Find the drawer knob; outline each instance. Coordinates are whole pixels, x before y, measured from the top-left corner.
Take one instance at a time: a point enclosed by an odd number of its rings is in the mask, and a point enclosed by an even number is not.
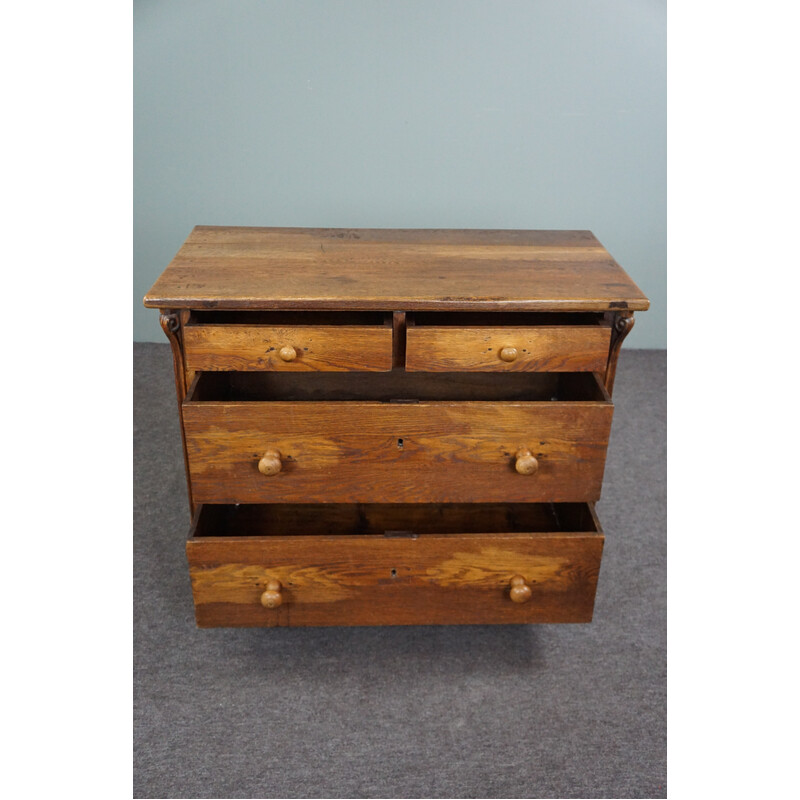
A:
[[[277,449],[268,449],[258,463],[258,468],[261,473],[267,476],[272,476],[277,474],[282,470],[281,455]]]
[[[525,578],[519,575],[516,575],[510,579],[510,599],[516,603],[526,603],[531,599],[532,595],[531,587],[526,583]]]
[[[288,362],[295,360],[297,353],[294,347],[290,345],[286,345],[280,349],[279,356],[283,361]]]
[[[279,581],[275,580],[270,580],[266,585],[266,589],[261,596],[261,605],[267,608],[277,608],[282,604],[283,600],[281,593],[281,585]]]
[[[500,350],[499,355],[502,360],[506,362],[511,362],[515,360],[518,355],[518,350],[514,347],[504,347]]]
[[[518,473],[522,475],[529,475],[535,473],[538,469],[538,461],[528,448],[522,448],[517,451],[516,456],[515,468]]]

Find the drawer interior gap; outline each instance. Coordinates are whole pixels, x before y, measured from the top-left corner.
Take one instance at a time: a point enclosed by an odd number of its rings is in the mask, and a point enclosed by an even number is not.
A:
[[[406,373],[399,370],[390,372],[309,373],[207,372],[199,374],[187,397],[188,402],[218,401],[227,402],[267,401],[349,401],[399,403],[412,403],[436,401],[577,401],[610,402],[595,373],[529,373],[525,372],[497,374],[477,373]]]
[[[392,316],[393,335],[392,344],[392,363],[393,369],[404,370],[406,355],[406,313],[401,311],[395,311]]]
[[[190,535],[195,538],[234,536],[360,535],[413,538],[428,534],[555,533],[597,533],[598,529],[589,505],[585,503],[544,503],[358,504],[329,503],[325,504],[275,504],[203,505],[197,515]]]
[[[188,325],[256,325],[279,326],[304,326],[311,325],[332,326],[343,325],[384,326],[392,324],[392,315],[387,312],[333,311],[244,311],[192,310]]]
[[[439,327],[506,327],[549,326],[580,325],[607,326],[610,324],[601,313],[588,313],[580,312],[566,313],[502,312],[487,313],[477,312],[414,312],[408,314],[408,325],[420,327],[430,326]]]

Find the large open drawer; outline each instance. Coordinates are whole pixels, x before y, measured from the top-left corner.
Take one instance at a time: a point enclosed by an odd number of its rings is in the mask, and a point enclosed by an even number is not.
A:
[[[613,405],[605,389],[594,373],[558,374],[521,373],[492,376],[435,374],[375,374],[274,376],[249,374],[200,373],[183,406],[186,447],[195,503],[420,502],[594,502],[600,497]]]
[[[356,504],[199,506],[187,545],[197,622],[201,626],[376,625],[565,622],[591,622],[604,536],[591,504],[549,504],[361,505]]]

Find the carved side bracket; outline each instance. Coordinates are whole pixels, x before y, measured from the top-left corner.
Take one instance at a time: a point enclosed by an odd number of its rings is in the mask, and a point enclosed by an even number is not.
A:
[[[172,334],[177,333],[180,329],[180,318],[177,312],[166,312],[162,311],[160,314],[160,321],[161,325],[168,337]]]
[[[160,323],[170,343],[172,351],[175,371],[176,388],[178,393],[178,402],[182,402],[186,394],[186,386],[183,353],[181,339],[181,318],[177,312],[161,310],[160,315]]]
[[[185,470],[187,485],[190,513],[194,515],[195,507],[192,496],[188,465],[188,456],[186,447],[183,420],[182,405],[187,393],[187,383],[182,343],[182,329],[184,318],[182,313],[169,310],[160,310],[160,323],[170,343],[173,357],[176,391],[178,402],[178,409],[183,447]]]
[[[610,344],[609,356],[605,378],[605,384],[609,395],[613,395],[613,390],[619,353],[623,342],[633,327],[634,323],[633,312],[625,311],[621,312],[614,312],[610,316],[612,326]]]

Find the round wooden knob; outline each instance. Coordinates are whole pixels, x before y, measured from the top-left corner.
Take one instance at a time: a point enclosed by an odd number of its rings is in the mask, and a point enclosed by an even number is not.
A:
[[[526,583],[525,578],[519,575],[516,575],[510,579],[510,599],[516,603],[526,603],[531,599],[532,595],[531,587]]]
[[[258,464],[259,471],[266,476],[270,476],[278,474],[282,470],[281,455],[277,449],[271,449],[266,451]]]
[[[518,355],[518,350],[514,347],[504,347],[500,350],[499,355],[502,360],[506,362],[511,362],[515,360]]]
[[[296,358],[297,354],[295,348],[290,345],[286,345],[279,350],[279,356],[283,361],[287,362],[291,362]]]
[[[271,580],[266,584],[266,589],[261,596],[261,604],[267,608],[277,608],[282,604],[283,600],[281,593],[281,585],[279,581],[275,580]]]
[[[535,473],[538,469],[539,463],[528,448],[522,448],[517,451],[516,456],[515,468],[518,473],[524,475],[529,475]]]

